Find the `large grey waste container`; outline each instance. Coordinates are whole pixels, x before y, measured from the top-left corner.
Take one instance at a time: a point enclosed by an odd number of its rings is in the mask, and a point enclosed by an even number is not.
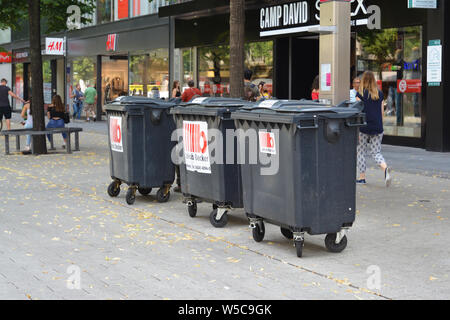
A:
[[[232,143],[234,155],[232,162],[227,163],[227,146],[228,142],[227,130],[235,131],[234,121],[229,117],[232,113],[244,105],[249,105],[249,103],[240,99],[224,98],[202,98],[195,98],[189,103],[174,108],[170,110],[174,116],[177,128],[183,130],[183,141],[182,146],[183,161],[180,166],[181,188],[188,206],[189,215],[194,218],[197,213],[197,203],[203,201],[212,203],[213,209],[210,215],[210,222],[215,227],[222,228],[228,223],[228,211],[237,208],[242,208],[242,195],[240,169],[236,160],[236,145]],[[211,143],[214,132],[220,136],[214,136],[214,140],[220,140],[222,145],[215,143],[217,149],[213,152]],[[218,161],[211,161],[214,156],[218,156],[221,150],[223,157]]]
[[[177,104],[173,102],[166,102],[162,100],[139,97],[121,97],[105,107],[107,115],[110,152],[110,170],[113,181],[108,188],[108,194],[112,197],[117,197],[120,192],[120,186],[123,182],[129,186],[126,196],[126,202],[131,205],[135,202],[136,189],[143,195],[149,195],[154,187],[160,188],[156,194],[158,202],[167,202],[170,196],[170,187],[174,181],[175,167],[171,160],[171,152],[175,145],[171,140],[172,133],[175,129],[175,124],[169,110]]]
[[[294,239],[297,250],[297,255],[301,258],[305,232],[312,235],[327,234],[326,245],[330,251],[339,252],[345,249],[347,242],[345,232],[355,221],[356,165],[356,151],[358,127],[365,124],[365,117],[358,108],[343,104],[339,107],[332,107],[309,101],[285,101],[267,100],[253,107],[244,107],[232,114],[237,129],[253,130],[257,142],[252,144],[249,139],[237,141],[244,144],[246,152],[254,152],[259,156],[255,164],[245,162],[241,167],[244,207],[252,227],[254,240],[259,242],[263,240],[265,231],[264,221],[281,226],[282,233],[289,239]],[[267,172],[269,162],[273,168]],[[263,157],[266,165],[260,164]]]

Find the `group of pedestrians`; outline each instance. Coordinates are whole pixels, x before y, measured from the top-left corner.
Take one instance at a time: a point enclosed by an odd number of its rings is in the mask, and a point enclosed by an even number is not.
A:
[[[257,85],[253,84],[251,81],[253,75],[252,71],[248,69],[244,71],[244,99],[255,102],[259,100],[263,97],[267,99],[271,98],[270,94],[265,86],[267,84],[262,81]],[[172,87],[171,98],[180,98],[184,102],[189,102],[194,98],[203,96],[201,90],[195,87],[195,83],[192,79],[188,81],[188,87],[182,93],[181,88],[180,81],[174,80]]]
[[[86,117],[86,121],[88,122],[92,119],[95,123],[96,119],[96,113],[95,113],[97,102],[97,93],[96,88],[89,84],[84,93],[81,90],[80,84],[77,84],[73,91],[70,95],[70,97],[73,101],[73,114],[72,116],[74,120],[76,119],[80,120],[83,108],[85,109]]]

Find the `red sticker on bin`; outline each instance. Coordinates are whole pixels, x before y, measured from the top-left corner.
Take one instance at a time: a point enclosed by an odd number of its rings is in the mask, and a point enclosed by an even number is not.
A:
[[[276,141],[275,134],[272,132],[260,131],[259,134],[259,139],[260,151],[261,153],[272,154],[276,155]]]
[[[111,116],[110,119],[110,139],[111,149],[114,151],[119,152],[123,152],[123,148],[122,129],[122,117]]]
[[[185,161],[187,170],[190,171],[202,173],[211,174],[211,168],[209,151],[208,146],[208,126],[207,122],[197,121],[183,121],[183,141]]]

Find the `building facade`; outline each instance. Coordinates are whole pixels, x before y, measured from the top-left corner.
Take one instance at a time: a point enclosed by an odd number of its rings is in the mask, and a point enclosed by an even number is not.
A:
[[[445,1],[436,1],[436,9],[408,8],[408,1],[372,0],[351,0],[352,15],[351,68],[349,72],[352,79],[369,70],[374,72],[385,97],[384,108],[385,143],[425,148],[431,151],[450,151],[450,98],[445,94],[450,84],[450,65],[445,58],[450,50],[450,20],[450,4]],[[313,79],[319,74],[319,44],[318,35],[311,31],[313,27],[320,24],[320,0],[296,1],[259,1],[247,0],[246,5],[246,64],[254,73],[254,83],[266,82],[264,87],[270,95],[283,99],[310,99]],[[193,0],[182,4],[176,4],[161,8],[159,16],[174,18],[174,65],[172,77],[180,79],[194,78],[205,94],[226,95],[228,91],[229,69],[229,0]]]
[[[66,54],[54,55],[43,54],[44,102],[49,105],[53,95],[58,94],[66,101],[68,108],[71,108],[70,92],[79,83],[83,92],[88,85],[96,86],[98,94],[98,110],[102,109],[105,104],[121,95],[140,95],[153,96],[157,90],[159,97],[167,97],[169,93],[169,18],[159,18],[157,14],[160,7],[168,4],[182,2],[178,0],[155,0],[151,2],[147,0],[97,0],[95,13],[90,18],[91,22],[78,29],[49,35],[42,34],[42,49],[46,50],[46,37],[58,39],[66,39],[64,45]],[[6,63],[0,63],[1,76],[7,78],[12,89],[20,96],[27,100],[32,94],[29,51],[28,26],[25,21],[22,28],[8,34],[0,33],[0,45],[12,58]],[[20,111],[22,104],[18,101],[13,101],[13,108]]]

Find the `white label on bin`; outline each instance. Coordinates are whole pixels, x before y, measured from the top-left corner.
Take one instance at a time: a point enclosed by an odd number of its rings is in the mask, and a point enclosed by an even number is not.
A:
[[[259,104],[258,107],[261,108],[266,108],[270,109],[274,106],[273,105],[280,101],[276,100],[265,100]]]
[[[211,174],[210,158],[208,144],[208,126],[207,122],[191,121],[183,121],[183,140],[184,152],[186,167],[188,171]]]
[[[122,129],[122,117],[112,116],[110,118],[110,142],[112,151],[121,152],[123,152]]]
[[[276,145],[275,134],[271,132],[263,131],[259,131],[259,138],[260,152],[263,153],[276,155]]]
[[[199,98],[195,98],[194,101],[193,99],[191,103],[196,104],[200,104],[208,98],[206,97],[201,97]]]

